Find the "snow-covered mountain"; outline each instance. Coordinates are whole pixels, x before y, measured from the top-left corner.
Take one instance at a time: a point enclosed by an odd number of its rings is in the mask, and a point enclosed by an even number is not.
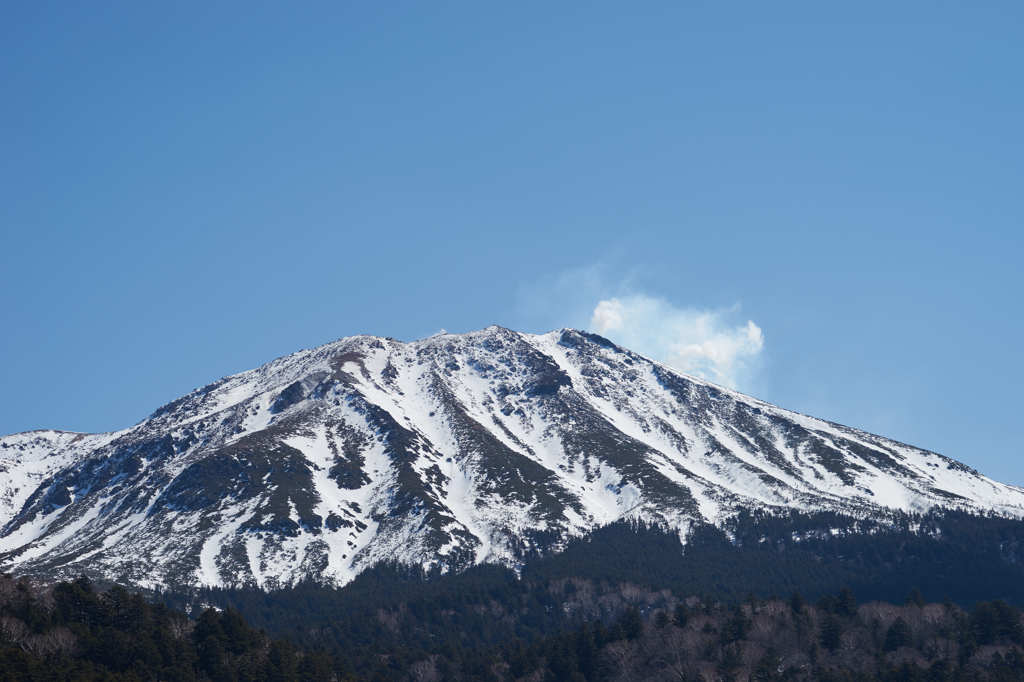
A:
[[[219,380],[157,410],[135,427],[103,435],[40,430],[0,438],[0,570],[56,577],[86,573],[144,587],[254,584],[269,588],[309,578],[341,585],[381,559],[458,569],[483,561],[511,564],[532,552],[556,550],[570,538],[623,518],[653,519],[685,532],[694,521],[721,522],[741,508],[827,510],[882,519],[893,510],[923,511],[939,506],[1024,518],[1024,489],[999,483],[952,459],[847,427],[797,414],[675,371],[592,334],[568,329],[535,336],[494,327],[462,335],[444,334],[409,343],[368,336],[351,337],[276,360],[262,367]]]

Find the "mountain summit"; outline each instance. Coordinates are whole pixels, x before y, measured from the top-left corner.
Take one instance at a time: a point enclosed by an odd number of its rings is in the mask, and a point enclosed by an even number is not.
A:
[[[378,561],[391,560],[457,570],[483,561],[514,565],[533,553],[556,551],[570,539],[621,519],[644,519],[686,532],[694,522],[720,523],[742,509],[828,511],[871,518],[943,507],[1024,518],[1024,489],[999,483],[950,458],[847,427],[788,411],[668,368],[590,333],[567,329],[536,336],[491,326],[468,334],[441,334],[410,343],[369,336],[352,337],[280,358],[262,367],[222,379],[165,405],[134,427],[103,435],[38,430],[0,438],[0,567],[6,571],[57,578],[84,573],[146,588],[215,585],[283,586],[306,578],[341,586]]]

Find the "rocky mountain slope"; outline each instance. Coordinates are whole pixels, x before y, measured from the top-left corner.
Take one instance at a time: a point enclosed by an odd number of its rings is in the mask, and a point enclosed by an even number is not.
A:
[[[463,335],[444,334],[409,343],[368,336],[346,338],[218,381],[166,405],[132,428],[104,435],[39,430],[0,438],[0,570],[54,577],[89,574],[147,588],[253,584],[270,588],[308,578],[340,585],[382,559],[457,569],[481,562],[514,564],[533,553],[557,550],[570,538],[622,518],[662,522],[684,534],[695,520],[719,523],[742,508],[828,510],[881,519],[894,510],[923,511],[939,506],[1024,518],[1024,489],[999,483],[952,459],[854,429],[797,414],[677,372],[589,333],[566,329],[538,336],[492,327]]]

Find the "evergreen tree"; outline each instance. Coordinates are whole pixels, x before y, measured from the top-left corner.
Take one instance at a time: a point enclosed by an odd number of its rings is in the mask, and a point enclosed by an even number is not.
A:
[[[840,621],[833,614],[827,614],[822,621],[819,636],[819,641],[822,647],[829,651],[835,651],[840,645],[842,630]]]
[[[850,617],[856,614],[857,608],[857,601],[853,592],[847,587],[843,587],[839,592],[835,604],[835,609],[837,614],[846,617]]]
[[[900,647],[908,645],[911,640],[911,632],[909,626],[903,618],[897,618],[889,628],[886,633],[883,647],[885,651],[894,651]]]
[[[805,605],[805,601],[802,595],[798,591],[794,591],[789,599],[789,603],[792,613],[796,615],[799,615],[803,613]]]
[[[619,620],[618,625],[624,637],[628,640],[636,639],[643,631],[643,622],[637,609],[633,607],[629,607],[623,614]]]
[[[915,587],[911,591],[907,596],[905,600],[905,604],[918,606],[919,607],[923,606],[925,602],[924,598],[920,590]]]

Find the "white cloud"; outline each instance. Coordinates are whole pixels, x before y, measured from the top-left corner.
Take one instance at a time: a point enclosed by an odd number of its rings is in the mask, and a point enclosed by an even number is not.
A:
[[[614,299],[600,301],[593,311],[590,327],[598,330],[602,333],[621,329],[623,325],[623,305],[619,299]]]
[[[738,325],[730,321],[737,309],[703,310],[677,307],[662,299],[642,294],[600,300],[591,314],[590,329],[631,349],[689,373],[729,387],[738,388],[748,379],[764,346],[764,338],[761,328],[751,320]]]

